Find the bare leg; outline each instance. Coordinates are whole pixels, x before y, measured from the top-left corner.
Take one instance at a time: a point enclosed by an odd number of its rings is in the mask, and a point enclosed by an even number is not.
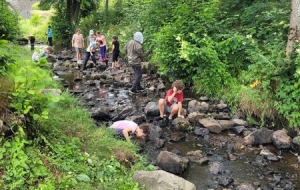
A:
[[[112,62],[112,64],[111,68],[113,69],[115,66],[115,62]]]
[[[179,108],[178,104],[174,104],[176,105],[173,105],[171,112],[169,116],[169,119],[172,119],[175,113],[176,114],[177,113]]]
[[[165,99],[160,99],[158,103],[159,106],[160,116],[162,119],[164,116],[164,105]]]

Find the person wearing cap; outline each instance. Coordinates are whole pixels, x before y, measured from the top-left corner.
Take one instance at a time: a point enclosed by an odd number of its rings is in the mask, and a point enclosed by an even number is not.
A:
[[[142,65],[141,67],[142,58],[147,56],[150,54],[150,50],[149,52],[144,52],[142,46],[143,40],[143,36],[141,32],[136,32],[134,35],[132,40],[131,40],[125,45],[124,50],[125,52],[128,56],[128,61],[129,65],[133,67],[134,75],[134,81],[130,90],[129,89],[129,93],[133,94],[137,94],[139,90],[140,91],[145,90],[141,87],[140,83],[142,78]]]
[[[89,31],[89,36],[87,38],[87,48],[91,43],[96,41],[96,36],[94,35],[94,31],[92,30]]]

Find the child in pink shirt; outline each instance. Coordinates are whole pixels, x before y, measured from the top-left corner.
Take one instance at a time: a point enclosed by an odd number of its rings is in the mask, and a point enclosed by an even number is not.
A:
[[[128,137],[132,134],[134,134],[137,136],[135,137],[142,138],[148,136],[149,132],[149,125],[145,124],[141,124],[140,126],[136,123],[132,121],[126,120],[121,120],[113,123],[110,127],[111,128],[115,130],[115,132],[119,134],[124,137],[128,141],[130,141],[130,137]]]

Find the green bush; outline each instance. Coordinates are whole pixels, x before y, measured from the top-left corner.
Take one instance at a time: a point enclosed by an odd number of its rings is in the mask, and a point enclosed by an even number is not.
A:
[[[1,4],[0,2],[0,39],[13,40],[17,38],[19,34],[19,25],[15,23],[18,23],[19,18],[18,14],[14,12],[9,9],[7,4],[4,0]]]
[[[30,19],[30,23],[34,26],[40,25],[42,23],[42,19],[39,15],[38,13],[34,13],[31,17]]]

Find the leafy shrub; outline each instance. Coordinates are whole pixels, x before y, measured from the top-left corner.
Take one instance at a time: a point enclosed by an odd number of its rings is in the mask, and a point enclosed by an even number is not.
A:
[[[19,33],[19,25],[15,23],[18,23],[18,14],[14,12],[9,9],[7,3],[4,1],[3,0],[0,4],[0,39],[2,39],[13,40],[17,38]]]
[[[34,26],[40,25],[42,21],[42,18],[38,15],[40,14],[35,13],[31,16],[30,21],[30,23]]]

